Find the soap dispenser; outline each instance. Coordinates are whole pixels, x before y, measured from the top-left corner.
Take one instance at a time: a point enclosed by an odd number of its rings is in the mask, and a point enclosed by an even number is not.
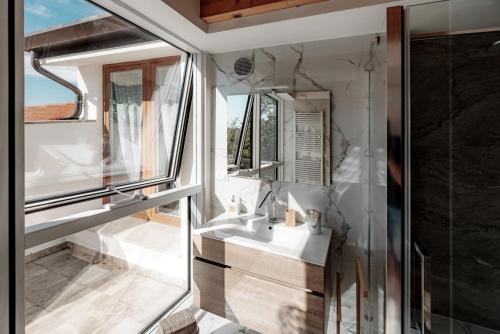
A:
[[[237,202],[235,195],[232,195],[232,196],[228,204],[227,210],[228,214],[233,215],[239,215],[240,211],[240,204],[238,200]]]

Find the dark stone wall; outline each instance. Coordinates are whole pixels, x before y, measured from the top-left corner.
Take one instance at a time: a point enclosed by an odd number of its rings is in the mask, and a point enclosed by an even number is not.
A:
[[[431,257],[431,274],[432,312],[500,331],[500,52],[489,49],[493,42],[500,40],[500,32],[451,36],[442,38],[415,40],[411,42],[410,76],[411,106],[412,229],[413,240]]]

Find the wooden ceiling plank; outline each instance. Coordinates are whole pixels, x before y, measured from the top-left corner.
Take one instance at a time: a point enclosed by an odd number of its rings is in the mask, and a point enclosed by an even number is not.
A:
[[[241,17],[255,15],[306,5],[322,2],[327,0],[202,0],[201,5],[201,17],[207,24],[226,21]]]
[[[246,9],[252,7],[252,0],[212,0],[208,1],[204,0],[206,1],[202,1],[200,9],[201,17],[205,17],[217,15],[235,11]]]

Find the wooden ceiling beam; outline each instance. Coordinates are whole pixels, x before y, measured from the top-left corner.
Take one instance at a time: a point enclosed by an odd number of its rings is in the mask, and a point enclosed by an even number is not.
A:
[[[207,23],[213,23],[226,21],[245,16],[257,15],[274,11],[322,2],[327,0],[200,0],[200,14],[202,19]]]

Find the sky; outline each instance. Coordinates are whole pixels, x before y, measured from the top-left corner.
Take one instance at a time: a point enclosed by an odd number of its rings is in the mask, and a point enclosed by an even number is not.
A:
[[[228,122],[229,125],[232,121],[237,118],[240,124],[243,120],[244,114],[245,112],[248,95],[231,95],[227,97],[228,114],[227,118]]]
[[[82,19],[88,17],[105,13],[102,9],[84,0],[25,0],[24,10],[25,14],[25,34]],[[75,97],[73,93],[68,89],[41,75],[33,70],[29,62],[29,54],[25,53],[25,105],[29,106],[45,104],[54,104],[74,101]],[[66,67],[62,67],[57,69],[48,69],[68,80],[74,82],[76,81],[76,72],[74,68]]]

